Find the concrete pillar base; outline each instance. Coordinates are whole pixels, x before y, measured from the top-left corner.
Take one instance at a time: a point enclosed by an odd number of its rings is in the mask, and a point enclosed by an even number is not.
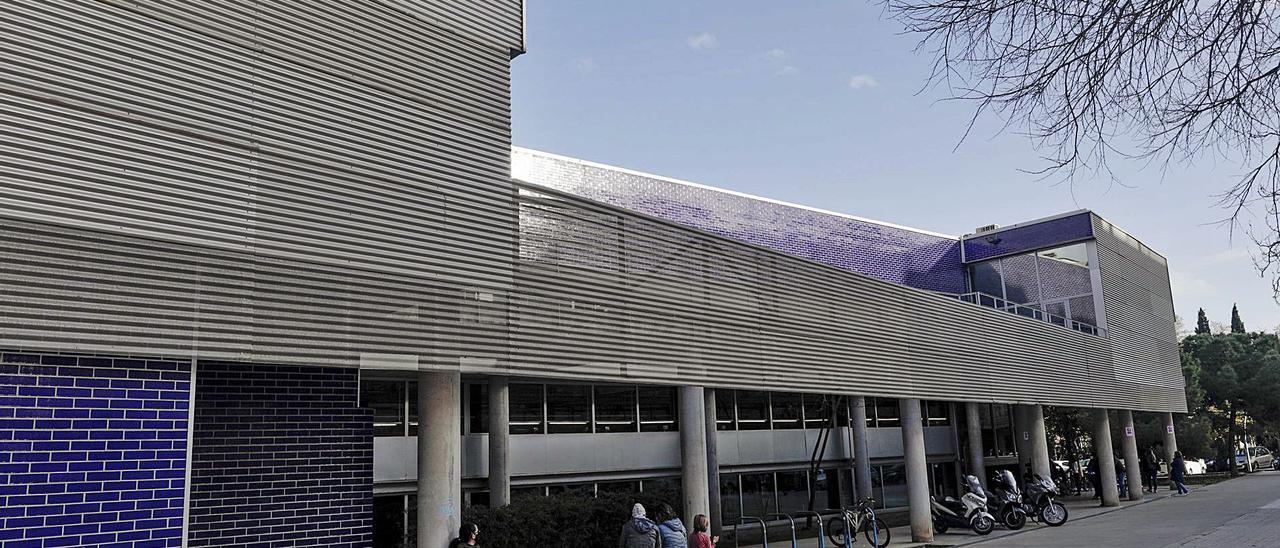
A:
[[[1102,506],[1114,507],[1119,505],[1119,493],[1116,479],[1115,458],[1111,438],[1109,418],[1107,409],[1094,409],[1092,439],[1095,450],[1095,458],[1098,463],[1097,467],[1100,480]]]
[[[489,410],[488,428],[489,452],[489,473],[488,484],[490,492],[490,506],[496,508],[508,505],[511,501],[510,487],[509,448],[510,439],[509,416],[509,386],[508,379],[504,377],[490,377],[489,382],[489,392],[488,396]]]
[[[967,457],[967,473],[976,476],[985,490],[987,486],[985,463],[985,453],[983,445],[982,428],[980,410],[980,406],[985,404],[973,403],[965,403],[966,423],[966,437],[968,446]]]
[[[866,399],[861,396],[852,396],[851,401],[851,411],[850,422],[853,463],[856,496],[857,500],[864,500],[873,496],[873,485],[871,473],[869,449],[867,435],[867,422]]]
[[[692,530],[693,519],[696,514],[710,514],[706,423],[704,414],[705,408],[704,388],[687,386],[679,388],[680,410],[680,430],[682,462],[682,487],[684,502],[683,521]]]
[[[933,531],[928,476],[920,400],[909,398],[899,399],[900,412],[908,495],[910,529],[913,542],[929,543],[933,542]]]
[[[419,432],[418,437],[417,546],[444,546],[455,537],[460,526],[461,468],[461,408],[460,375],[456,372],[434,372],[420,371],[418,377],[418,402]]]
[[[1120,426],[1123,430],[1122,435],[1122,451],[1125,464],[1127,481],[1127,498],[1132,501],[1143,500],[1141,465],[1131,410],[1120,410],[1118,413]]]

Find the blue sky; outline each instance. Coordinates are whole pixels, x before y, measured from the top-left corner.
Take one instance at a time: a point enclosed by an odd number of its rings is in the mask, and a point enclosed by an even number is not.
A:
[[[971,104],[946,101],[947,89],[923,89],[933,60],[884,13],[880,3],[865,1],[764,2],[743,0],[710,2],[628,2],[569,0],[527,0],[527,52],[513,62],[513,125],[517,145],[856,215],[956,235],[988,223],[1009,224],[1079,208],[1092,209],[1165,255],[1169,260],[1177,312],[1192,326],[1197,307],[1204,307],[1213,321],[1228,322],[1232,302],[1238,302],[1248,328],[1271,330],[1280,324],[1280,309],[1271,298],[1270,284],[1252,268],[1250,240],[1213,224],[1227,213],[1215,206],[1214,194],[1230,186],[1240,168],[1209,159],[1164,171],[1135,162],[1113,164],[1121,184],[1100,176],[1067,184],[1023,172],[1043,165],[1031,141],[992,115],[980,120],[968,139],[956,148],[974,109]]]

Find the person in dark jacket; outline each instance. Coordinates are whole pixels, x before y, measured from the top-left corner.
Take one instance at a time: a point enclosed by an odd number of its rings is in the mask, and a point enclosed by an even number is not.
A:
[[[663,502],[659,507],[657,515],[659,523],[658,527],[662,548],[688,548],[688,534],[682,522],[670,506]]]
[[[1101,478],[1098,463],[1098,459],[1095,457],[1090,460],[1085,473],[1088,475],[1095,493],[1092,498],[1096,500],[1101,498],[1101,494],[1102,490],[1101,485]]]
[[[459,536],[450,542],[449,548],[457,548],[475,546],[479,546],[478,538],[479,534],[479,529],[477,525],[472,523],[464,523],[459,530]]]
[[[1152,493],[1156,493],[1158,488],[1157,477],[1159,469],[1159,462],[1153,445],[1144,456],[1142,460],[1143,470],[1143,476],[1145,485],[1144,488]]]
[[[1170,479],[1178,491],[1175,496],[1186,495],[1188,491],[1184,484],[1185,474],[1186,473],[1185,460],[1180,452],[1175,451],[1173,461],[1170,465]]]
[[[632,510],[632,518],[623,525],[619,542],[619,548],[658,548],[662,546],[657,525],[651,520],[646,517],[646,512],[642,504],[636,503]]]

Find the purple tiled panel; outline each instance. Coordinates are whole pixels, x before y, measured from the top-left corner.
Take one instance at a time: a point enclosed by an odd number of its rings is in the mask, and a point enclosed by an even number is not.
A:
[[[1000,256],[1050,247],[1060,244],[1092,238],[1093,234],[1091,215],[1088,211],[1078,214],[993,233],[969,236],[964,241],[965,262],[974,262]]]
[[[373,410],[357,407],[358,371],[354,368],[295,366],[202,361],[198,363],[192,468],[192,487],[189,532],[190,547],[272,547],[321,546],[333,548],[366,548],[372,544]]]
[[[516,178],[586,198],[613,205],[879,279],[926,290],[961,293],[966,291],[966,281],[957,239],[807,209],[696,186],[517,149],[513,154],[513,173]]]
[[[4,547],[105,546],[128,548],[181,546],[190,387],[190,361],[28,352],[6,352],[0,355],[0,545]]]

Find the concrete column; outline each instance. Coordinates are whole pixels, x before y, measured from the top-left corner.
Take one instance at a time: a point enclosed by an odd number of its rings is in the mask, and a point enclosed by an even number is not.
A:
[[[928,475],[920,400],[911,398],[900,398],[899,402],[909,507],[909,519],[912,541],[922,543],[932,543],[933,533]]]
[[[1122,444],[1123,457],[1127,474],[1128,499],[1132,501],[1141,500],[1143,495],[1141,484],[1143,479],[1140,472],[1141,468],[1131,410],[1118,410],[1120,425],[1123,431]]]
[[[985,453],[983,445],[982,429],[980,411],[980,403],[965,403],[966,426],[968,449],[967,459],[968,463],[968,469],[967,473],[978,478],[985,490],[987,483],[985,465]]]
[[[867,414],[865,396],[852,396],[851,401],[851,411],[850,422],[854,476],[856,496],[857,500],[863,500],[873,496],[873,492],[869,450],[867,435]]]
[[[703,387],[684,386],[679,388],[680,400],[680,431],[682,462],[682,486],[684,502],[684,523],[692,525],[695,514],[710,514],[708,486],[709,486],[706,424],[704,414],[705,400]]]
[[[704,410],[705,422],[708,486],[709,518],[711,526],[711,535],[716,536],[721,535],[722,525],[719,471],[717,447],[718,443],[716,389],[706,388],[704,392],[705,401]],[[691,530],[693,522],[689,522],[686,526]]]
[[[418,439],[417,546],[444,546],[456,535],[460,525],[461,471],[461,409],[460,376],[458,372],[436,372],[420,371],[418,377],[418,402],[419,432]]]
[[[496,508],[508,505],[511,501],[511,485],[509,459],[510,428],[509,423],[509,385],[507,377],[489,377],[488,405],[489,474],[488,481],[490,496],[490,506]]]
[[[1015,446],[1018,462],[1018,469],[1015,475],[1020,481],[1031,461],[1030,428],[1025,405],[1011,405]]]
[[[1108,413],[1106,409],[1094,409],[1092,440],[1095,451],[1094,457],[1098,462],[1097,470],[1100,478],[1102,506],[1119,506],[1119,497]]]
[[[1166,463],[1172,463],[1173,459],[1173,455],[1177,450],[1177,446],[1176,435],[1174,427],[1174,419],[1172,413],[1163,413],[1163,434],[1165,458]]]
[[[1042,405],[1036,404],[1027,406],[1025,417],[1028,423],[1030,432],[1030,441],[1028,445],[1030,452],[1030,457],[1033,473],[1037,474],[1044,478],[1052,478],[1051,467],[1044,413]]]

